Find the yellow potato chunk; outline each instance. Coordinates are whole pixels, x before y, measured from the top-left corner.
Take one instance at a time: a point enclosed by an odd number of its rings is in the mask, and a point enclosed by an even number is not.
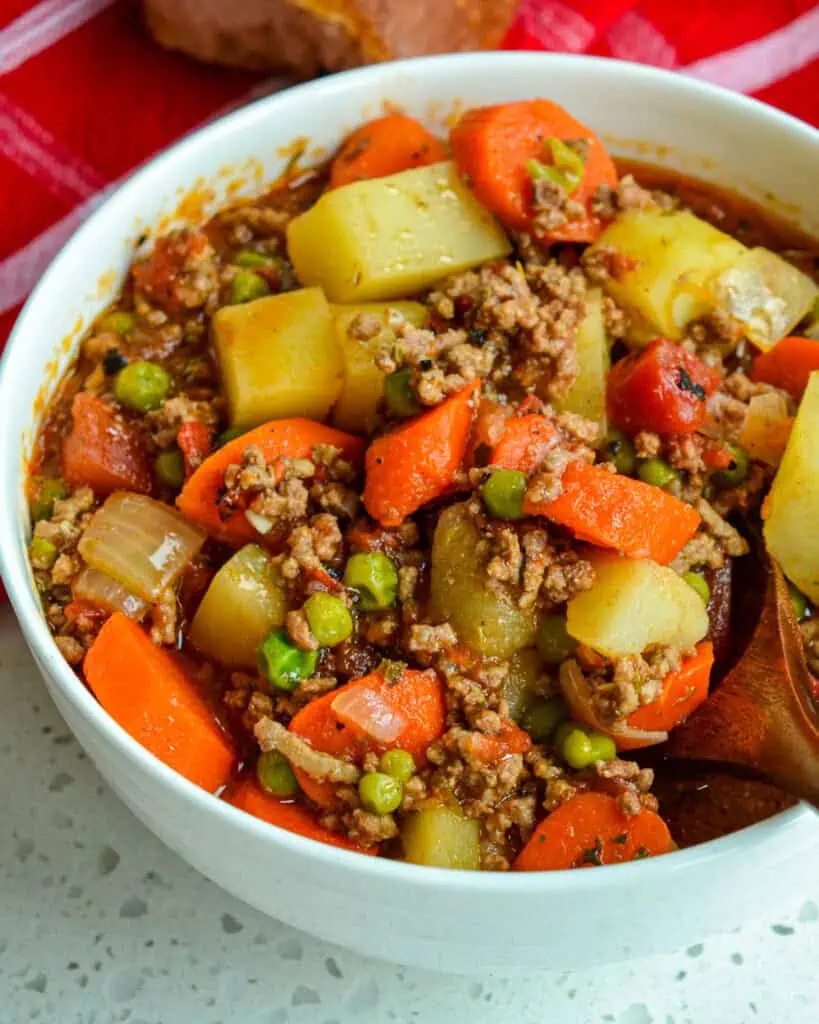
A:
[[[614,554],[601,554],[591,557],[596,579],[591,588],[568,603],[567,626],[568,633],[580,642],[609,657],[641,653],[649,646],[660,644],[683,648],[691,647],[705,636],[709,623],[705,606],[700,596],[673,570],[649,560],[629,560]]]
[[[259,545],[249,544],[234,554],[214,576],[192,620],[189,637],[191,641],[200,652],[226,665],[251,669],[255,667],[259,643],[269,631],[284,624],[287,607],[284,583],[269,555]]]
[[[332,307],[334,330],[344,361],[344,381],[341,392],[332,412],[332,423],[343,430],[355,433],[370,433],[376,425],[378,405],[382,397],[384,373],[375,364],[374,355],[380,349],[396,341],[394,325],[400,318],[418,326],[424,323],[428,315],[426,307],[419,303],[410,301],[400,301],[392,303],[364,303],[356,305],[336,305]],[[350,333],[350,326],[362,312],[376,317],[384,324],[381,332],[371,339],[362,340]]]
[[[509,659],[509,670],[504,682],[503,692],[508,704],[510,717],[515,721],[519,721],[527,709],[537,698],[537,685],[544,675],[544,668],[538,651],[534,648],[526,648],[515,653]]]
[[[490,656],[506,658],[516,651],[534,644],[537,624],[535,614],[530,610],[521,610],[513,598],[492,591],[487,587],[485,542],[481,541],[479,531],[463,505],[453,505],[441,514],[434,535],[432,552],[430,606],[433,616],[440,621],[449,621],[463,642],[478,652]]]
[[[637,319],[637,340],[644,342],[659,334],[674,339],[679,338],[689,322],[704,315],[714,307],[713,295],[709,285],[717,275],[734,263],[747,251],[742,244],[687,211],[662,211],[654,209],[638,209],[621,212],[590,249],[600,252],[605,246],[614,249],[623,262],[626,269],[605,281],[605,290]]]
[[[461,181],[453,163],[447,162],[409,170],[382,178],[354,183],[325,193],[314,206],[290,222],[287,229],[288,254],[300,280],[309,285],[320,285],[332,301],[345,302],[398,299],[413,295],[446,276],[506,255],[511,248],[508,238],[493,217],[478,202]]]
[[[814,371],[802,399],[786,449],[766,502],[767,513],[763,530],[765,541],[772,556],[779,561],[786,576],[815,604],[819,602],[819,486],[819,372]]]
[[[762,247],[758,247],[745,252],[740,259],[721,274],[714,283],[714,301],[717,306],[737,323],[745,337],[764,352],[789,333],[811,310],[819,294],[819,289],[812,279],[776,254]]]
[[[558,408],[581,415],[600,424],[602,434],[606,429],[606,382],[611,363],[609,341],[606,334],[602,309],[602,292],[598,289],[592,289],[587,296],[587,312],[578,330],[575,346],[579,367],[578,377],[565,396],[556,404]]]
[[[243,304],[224,307],[215,314],[212,323],[214,343],[221,370],[228,402],[231,425],[249,429],[272,419],[299,416],[320,420],[326,416],[341,391],[343,380],[343,360],[333,328],[330,308],[320,288],[309,288],[263,298]]]
[[[415,811],[405,816],[401,828],[401,837],[405,860],[412,863],[452,869],[475,870],[480,869],[480,826],[478,821],[467,817],[456,808],[441,805]]]

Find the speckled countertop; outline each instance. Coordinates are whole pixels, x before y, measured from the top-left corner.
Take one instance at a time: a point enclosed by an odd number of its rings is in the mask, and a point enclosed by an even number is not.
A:
[[[30,659],[8,607],[0,611],[0,760],[4,792],[0,841],[0,1024],[37,1021],[47,1024],[292,1024],[336,1024],[419,1021],[430,1024],[623,1024],[804,1024],[819,1019],[819,869],[815,889],[752,927],[681,950],[678,954],[570,973],[548,971],[525,978],[457,978],[379,964],[322,943],[259,914],[207,882],[155,839],[108,789],[59,718]]]

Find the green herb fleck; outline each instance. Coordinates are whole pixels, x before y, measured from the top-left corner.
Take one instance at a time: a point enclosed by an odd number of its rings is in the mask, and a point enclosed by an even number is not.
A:
[[[602,865],[602,839],[598,836],[593,847],[588,848],[583,851],[580,860],[580,865],[594,865],[598,866]]]
[[[694,382],[690,375],[684,367],[679,367],[678,386],[681,390],[686,391],[694,395],[699,401],[704,401],[707,397],[705,389],[700,385]]]

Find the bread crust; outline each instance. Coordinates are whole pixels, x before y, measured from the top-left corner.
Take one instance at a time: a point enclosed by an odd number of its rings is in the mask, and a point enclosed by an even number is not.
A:
[[[425,54],[487,49],[498,46],[515,10],[516,0],[241,0],[229,4],[221,0],[144,0],[145,18],[150,32],[160,44],[201,60],[257,70],[290,70],[303,77],[380,61]]]

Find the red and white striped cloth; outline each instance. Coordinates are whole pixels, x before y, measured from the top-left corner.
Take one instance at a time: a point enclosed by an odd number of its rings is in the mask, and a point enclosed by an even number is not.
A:
[[[198,65],[152,45],[142,28],[136,0],[0,0],[0,347],[24,299],[56,251],[112,186],[134,167],[202,121],[283,85],[283,79]],[[703,0],[643,0],[523,0],[504,45],[511,49],[535,49],[607,55],[675,69],[754,95],[815,124],[819,121],[819,6],[809,0],[747,0],[732,4]]]

